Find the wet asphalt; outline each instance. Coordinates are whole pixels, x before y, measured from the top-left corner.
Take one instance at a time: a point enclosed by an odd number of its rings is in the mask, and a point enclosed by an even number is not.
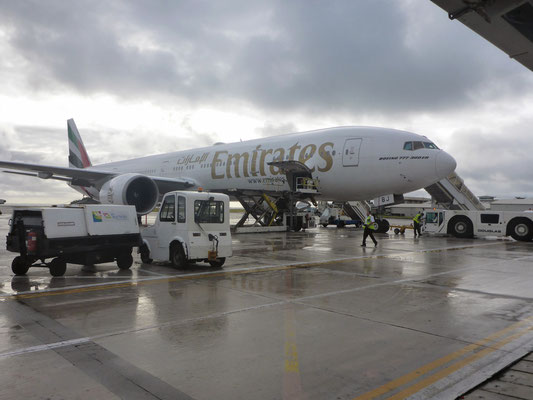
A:
[[[26,277],[15,277],[9,267],[14,254],[6,252],[3,241],[0,252],[0,399],[113,399],[313,399],[456,398],[533,349],[533,244],[504,239],[477,240],[436,237],[413,238],[410,230],[405,235],[377,234],[378,246],[360,247],[363,231],[353,228],[318,228],[296,233],[240,234],[233,237],[234,255],[221,270],[200,263],[178,270],[167,264],[142,264],[137,254],[131,270],[121,272],[113,262],[92,267],[69,265],[65,277],[52,278],[45,268],[31,268]],[[0,237],[6,237],[8,216],[0,215]]]

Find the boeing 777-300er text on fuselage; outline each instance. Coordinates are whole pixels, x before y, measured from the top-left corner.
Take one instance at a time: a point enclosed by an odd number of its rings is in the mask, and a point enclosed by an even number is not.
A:
[[[196,189],[229,193],[257,193],[278,194],[291,192],[322,200],[345,201],[367,200],[388,194],[402,194],[426,187],[441,180],[454,171],[456,163],[453,157],[439,148],[427,138],[413,133],[391,129],[370,127],[338,127],[232,143],[218,143],[213,146],[144,157],[93,166],[74,122],[71,118],[67,123],[69,144],[69,167],[61,167],[5,161],[0,161],[0,167],[11,170],[7,172],[65,181],[75,189],[102,203],[135,205],[139,214],[150,212],[163,194],[171,190]],[[295,182],[312,182],[297,186]]]

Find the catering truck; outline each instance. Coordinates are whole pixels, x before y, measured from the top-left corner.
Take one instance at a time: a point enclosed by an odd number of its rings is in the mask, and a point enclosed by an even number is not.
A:
[[[25,275],[30,267],[48,267],[52,276],[63,276],[66,270],[67,263],[90,265],[115,261],[120,269],[129,269],[133,263],[132,249],[142,244],[136,210],[134,206],[112,205],[83,205],[85,206],[29,208],[14,209],[6,242],[7,250],[21,254],[12,261],[12,271],[17,275]],[[52,257],[51,263],[45,261]]]
[[[446,210],[436,210],[426,212],[424,218],[422,226],[422,232],[432,234],[450,234],[459,238],[466,238],[490,236],[499,236],[497,237],[509,236],[518,241],[531,241],[533,238],[533,212],[491,211],[490,210],[480,211]]]
[[[222,267],[227,257],[232,256],[232,248],[230,226],[229,196],[218,193],[183,191],[173,191],[165,194],[154,224],[141,228],[143,244],[139,249],[141,260],[145,263],[150,263],[154,260],[163,261],[169,261],[176,267],[181,268],[192,262],[207,262],[213,267]]]

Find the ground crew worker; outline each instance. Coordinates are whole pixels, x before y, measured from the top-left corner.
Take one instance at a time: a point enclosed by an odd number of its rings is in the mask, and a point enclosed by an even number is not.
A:
[[[375,220],[370,211],[369,212],[368,210],[366,219],[364,223],[364,227],[363,240],[362,247],[366,247],[366,239],[369,235],[370,237],[374,243],[374,246],[377,246],[378,242],[376,240],[373,235],[373,232],[376,228],[375,224]]]
[[[419,237],[422,236],[420,226],[423,215],[423,211],[419,211],[415,216],[413,219],[414,231],[414,237],[418,236],[417,235],[417,233]]]

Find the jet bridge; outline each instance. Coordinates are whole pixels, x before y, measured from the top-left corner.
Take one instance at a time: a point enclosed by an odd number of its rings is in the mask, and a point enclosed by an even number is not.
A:
[[[485,208],[479,200],[468,188],[464,183],[463,179],[454,172],[446,178],[436,183],[425,188],[425,190],[429,193],[440,208],[455,210],[484,210]]]

